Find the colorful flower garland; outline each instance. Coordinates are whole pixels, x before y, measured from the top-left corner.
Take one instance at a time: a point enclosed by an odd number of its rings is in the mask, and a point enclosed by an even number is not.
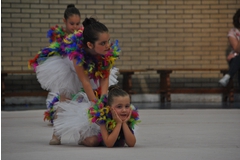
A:
[[[48,36],[49,40],[50,43],[54,42],[58,41],[56,42],[61,42],[65,37],[66,36],[66,32],[64,28],[63,27],[59,27],[58,25],[51,27],[47,33],[47,38]]]
[[[117,121],[113,120],[109,105],[108,107],[107,104],[107,97],[106,95],[102,95],[96,102],[95,100],[95,104],[89,108],[88,113],[89,121],[92,123],[102,124],[106,124],[106,127],[109,132],[111,132],[116,126],[116,122]],[[139,116],[137,109],[131,105],[132,110],[132,114],[129,120],[128,121],[129,126],[130,126],[132,130],[136,124],[140,123]]]
[[[107,54],[97,56],[97,57],[85,52],[85,50],[83,46],[83,33],[82,35],[83,29],[79,29],[79,30],[63,39],[61,42],[57,41],[52,42],[49,47],[43,48],[33,59],[29,60],[28,64],[29,68],[33,67],[36,71],[36,67],[44,62],[47,58],[55,55],[60,56],[69,56],[70,59],[76,59],[78,65],[82,65],[84,68],[90,79],[92,79],[96,81],[102,78],[106,78],[110,75],[110,70],[113,66],[115,61],[119,56],[120,51],[121,51],[118,45],[118,41],[116,40],[113,44],[112,42],[111,47]],[[49,35],[51,36],[52,34],[50,31]],[[59,31],[62,34],[58,34],[60,35],[63,34]]]
[[[52,123],[53,123],[55,111],[53,107],[55,103],[59,101],[60,97],[59,96],[55,96],[57,97],[54,97],[52,101],[48,106],[47,112],[46,110],[44,113],[44,121],[47,120],[51,122]]]

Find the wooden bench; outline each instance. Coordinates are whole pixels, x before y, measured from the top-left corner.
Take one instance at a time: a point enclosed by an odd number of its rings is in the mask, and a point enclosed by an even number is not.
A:
[[[179,68],[163,69],[158,68],[160,69],[155,68],[157,69],[149,69],[151,70],[155,70],[160,76],[160,87],[159,91],[161,98],[161,102],[165,102],[165,99],[167,102],[171,102],[171,93],[222,93],[223,95],[223,101],[227,102],[225,101],[229,100],[231,102],[235,101],[234,100],[234,92],[239,92],[239,89],[234,89],[233,81],[231,78],[230,81],[226,87],[214,88],[171,88],[170,74],[174,71],[214,71],[219,72],[223,75],[225,75],[228,71],[229,70],[225,68],[219,69],[206,69],[202,68],[198,69],[194,68],[189,69],[183,68]]]
[[[10,70],[3,70],[5,71],[1,71],[1,96],[2,110],[4,107],[5,101],[5,97],[6,97],[23,96],[21,97],[26,96],[47,96],[48,92],[43,90],[37,91],[29,91],[13,92],[6,92],[5,77],[7,77],[9,75],[29,75],[34,74],[36,73],[32,70],[14,70],[8,71]]]
[[[122,76],[123,74],[123,79],[122,88],[130,94],[134,94],[135,93],[132,89],[132,78],[131,76],[136,72],[157,71],[157,72],[160,76],[160,81],[158,93],[160,94],[161,102],[165,102],[165,99],[167,102],[171,102],[171,93],[221,93],[223,96],[223,101],[227,101],[228,100],[231,102],[235,101],[234,100],[234,93],[237,92],[239,93],[240,91],[239,89],[234,89],[233,80],[231,79],[229,83],[226,87],[212,88],[171,88],[170,74],[174,71],[200,71],[198,72],[205,71],[203,72],[209,71],[207,72],[212,71],[219,72],[223,75],[225,75],[228,71],[228,69],[224,68],[219,69],[215,69],[195,68],[173,68],[169,69],[155,68],[148,68],[146,69],[132,69],[120,70],[119,72]]]
[[[32,70],[3,70],[5,71],[1,71],[2,91],[1,89],[1,95],[2,103],[3,107],[5,102],[5,97],[24,96],[47,96],[48,92],[43,90],[42,91],[26,92],[15,92],[17,93],[11,92],[6,92],[5,79],[8,75],[35,75],[35,72]],[[123,75],[123,81],[122,85],[123,89],[129,93],[130,94],[134,94],[134,91],[132,91],[132,77],[131,77],[134,73],[135,72],[140,72],[147,71],[146,69],[142,69],[132,70],[122,69],[124,70],[119,70],[119,73]]]
[[[122,89],[126,91],[126,92],[130,94],[134,94],[135,93],[132,89],[132,75],[136,72],[145,72],[149,70],[145,69],[120,69],[119,72],[123,77],[122,82]]]
[[[165,69],[157,68],[153,69],[151,68],[149,69],[120,69],[119,72],[123,77],[122,84],[122,88],[127,92],[130,94],[134,94],[135,93],[132,89],[132,76],[135,72],[139,72],[156,71],[160,76],[160,80],[159,91],[161,99],[161,102],[165,102],[165,99],[167,102],[171,102],[171,93],[222,93],[223,95],[223,101],[227,101],[228,100],[231,102],[235,101],[234,100],[234,92],[239,92],[239,90],[234,89],[233,82],[231,79],[227,87],[215,88],[210,89],[196,88],[190,88],[192,89],[185,88],[181,88],[175,89],[171,88],[170,75],[173,71],[216,71],[222,73],[223,75],[227,73],[228,69],[224,68],[225,69],[199,69],[191,68],[193,69],[177,68]],[[15,70],[11,71],[2,71],[1,74],[2,88],[1,92],[2,104],[3,106],[5,101],[5,97],[22,96],[47,96],[48,92],[43,90],[42,91],[26,92],[9,93],[5,93],[5,83],[4,78],[9,75],[13,75],[17,74],[21,75],[34,74],[36,73],[32,70]]]

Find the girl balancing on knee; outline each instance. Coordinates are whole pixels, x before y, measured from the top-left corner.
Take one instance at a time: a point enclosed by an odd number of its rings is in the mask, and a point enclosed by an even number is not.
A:
[[[68,4],[64,12],[63,19],[63,21],[65,25],[64,27],[60,27],[59,25],[52,26],[47,33],[47,36],[51,45],[56,44],[60,44],[65,38],[71,34],[72,34],[80,29],[82,29],[80,11],[76,8],[74,4]],[[48,120],[51,122],[51,126],[52,125],[54,117],[55,117],[55,112],[56,108],[53,108],[53,104],[56,102],[58,102],[60,98],[59,93],[59,91],[58,91],[51,88],[47,89],[49,91],[48,95],[46,99],[46,103],[47,111],[45,111],[44,116],[45,114],[44,120]],[[43,54],[37,54],[38,59],[33,59],[29,61],[29,64],[34,67],[38,70],[40,70],[36,68],[40,68],[41,67],[36,67],[33,65],[37,64],[36,61],[43,61],[39,58],[44,58],[44,56]],[[46,56],[45,58],[47,58],[47,53]],[[57,54],[52,54],[55,55]]]
[[[102,95],[99,99],[92,102],[88,102],[86,98],[82,95],[78,94],[70,101],[64,102],[72,106],[67,108],[62,112],[57,112],[58,117],[55,122],[54,125],[55,132],[57,136],[61,136],[69,134],[75,138],[79,145],[84,145],[90,147],[102,146],[111,147],[122,147],[126,145],[130,147],[134,147],[136,142],[136,138],[134,134],[135,125],[140,122],[139,119],[139,115],[136,108],[130,103],[130,95],[116,85],[111,85],[109,89],[108,95]],[[79,102],[83,106],[87,106],[85,107],[78,107]],[[95,129],[95,131],[89,134],[89,130],[92,130]],[[88,103],[92,105],[87,108],[88,105],[84,105]]]
[[[67,131],[71,129],[76,130],[70,127],[75,127],[60,120],[63,120],[69,123],[69,119],[61,118],[60,112],[71,111],[77,107],[76,114],[81,115],[86,114],[86,110],[91,106],[91,102],[100,98],[96,95],[101,95],[107,94],[108,86],[118,83],[116,74],[118,70],[114,66],[115,61],[119,56],[120,51],[117,40],[113,43],[109,43],[110,35],[106,26],[93,18],[86,18],[83,22],[84,30],[83,28],[76,31],[65,38],[61,41],[55,41],[50,44],[49,47],[43,48],[35,57],[35,58],[29,61],[29,66],[31,66],[35,69],[37,78],[42,88],[58,95],[51,100],[49,111],[45,118],[51,121],[54,119],[54,130],[52,137],[49,143],[51,145],[57,145],[61,144],[61,134],[55,134],[60,123],[55,123],[59,116],[60,118],[58,122],[62,123],[59,127],[67,128]],[[80,134],[85,138],[97,135],[99,126],[93,125],[89,128]],[[89,126],[89,123],[82,122],[81,126]],[[65,133],[63,129],[57,131]],[[67,125],[62,127],[62,124],[67,124]],[[58,112],[57,116],[53,116]],[[98,92],[98,94],[94,94]]]

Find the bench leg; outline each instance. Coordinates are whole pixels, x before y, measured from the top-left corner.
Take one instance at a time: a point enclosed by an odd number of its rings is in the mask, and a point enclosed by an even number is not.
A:
[[[2,75],[1,80],[1,110],[4,110],[5,100],[5,86],[4,75]]]
[[[132,79],[131,75],[134,73],[131,72],[129,73],[123,73],[123,81],[122,86],[123,90],[125,90],[128,94],[132,94],[133,93],[132,88]]]
[[[164,103],[166,98],[166,86],[165,88],[166,84],[166,73],[165,75],[162,71],[160,74],[160,99],[162,103]]]
[[[162,93],[161,91],[160,95],[160,99],[161,103],[164,103],[165,101],[165,93]]]
[[[171,89],[170,77],[170,73],[166,73],[166,77],[167,87],[167,93],[166,94],[168,103],[169,102],[171,102],[171,94],[170,87]]]
[[[161,102],[165,102],[165,98],[167,102],[171,102],[171,95],[170,86],[171,88],[170,84],[171,86],[170,81],[170,73],[172,72],[162,71],[157,72],[160,74],[160,96]]]
[[[233,79],[232,77],[229,81],[228,85],[224,88],[227,90],[224,90],[223,94],[222,98],[223,96],[223,102],[228,102],[226,101],[233,102],[234,102],[234,88]],[[228,72],[226,71],[221,71],[221,72],[223,75],[223,76]]]
[[[233,85],[234,87],[233,83],[233,79],[230,79],[228,86],[228,94],[229,102],[234,102],[234,88]]]

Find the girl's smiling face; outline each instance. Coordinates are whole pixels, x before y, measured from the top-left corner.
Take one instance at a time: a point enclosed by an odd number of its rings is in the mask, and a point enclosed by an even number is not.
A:
[[[74,31],[79,29],[81,27],[80,20],[80,16],[76,14],[73,15],[69,17],[67,18],[69,19],[64,19],[64,22],[66,26],[66,32],[69,34],[74,33]]]
[[[130,107],[130,99],[129,95],[125,95],[127,96],[121,96],[115,97],[113,98],[113,102],[111,106],[112,107],[113,107],[116,112],[116,113],[122,121],[123,121],[128,118],[128,117],[130,113],[131,108]]]

